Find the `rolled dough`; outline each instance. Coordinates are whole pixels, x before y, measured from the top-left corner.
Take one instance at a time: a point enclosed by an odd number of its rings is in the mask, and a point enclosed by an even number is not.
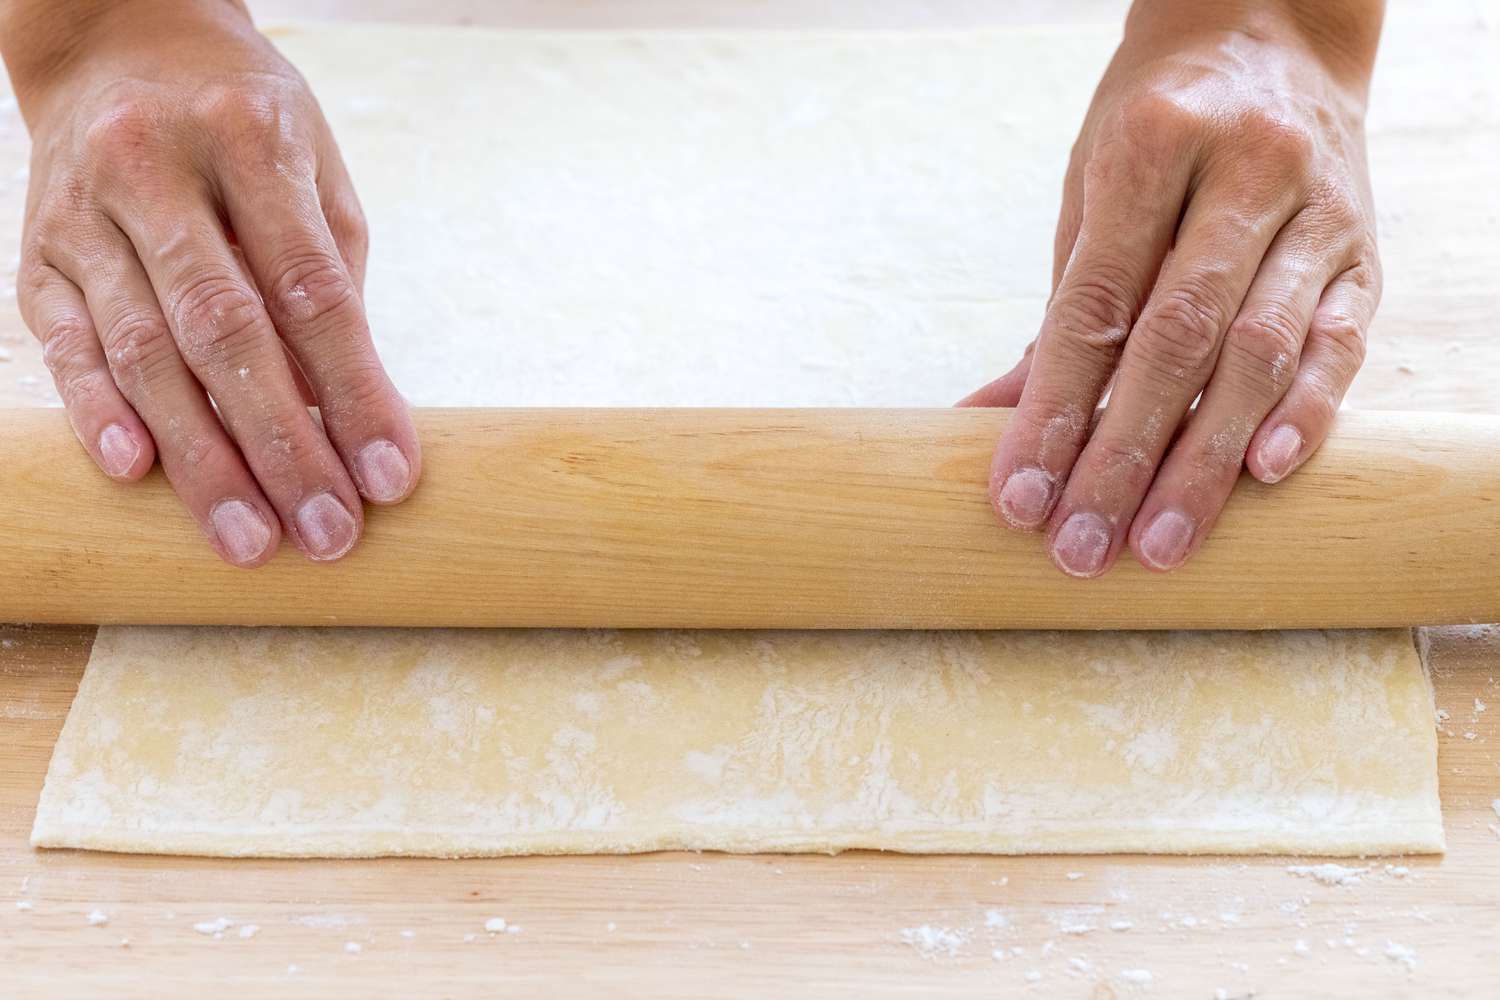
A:
[[[33,835],[37,845],[220,854],[454,854],[698,847],[737,850],[1080,851],[1301,851],[1328,854],[1440,850],[1432,697],[1407,634],[757,634],[170,630],[104,628],[50,768]],[[337,27],[279,29],[273,36],[311,80],[348,160],[373,229],[366,300],[375,337],[398,385],[415,403],[458,405],[944,405],[1011,365],[1036,328],[1046,295],[1061,169],[1113,33],[518,33]]]
[[[1440,851],[1443,842],[1437,796],[1432,696],[1409,631],[1211,633],[637,632],[285,629],[103,628],[49,770],[32,839],[41,846],[223,855],[327,856],[625,852],[673,849],[820,851],[867,848],[922,852],[1246,852],[1349,854]]]

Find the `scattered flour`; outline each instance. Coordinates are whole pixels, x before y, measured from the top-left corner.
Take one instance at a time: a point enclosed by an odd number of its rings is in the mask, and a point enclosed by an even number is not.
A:
[[[1294,865],[1285,867],[1288,873],[1299,876],[1310,877],[1325,885],[1351,885],[1360,881],[1361,876],[1369,872],[1370,867],[1348,867],[1332,863],[1326,863],[1315,865]]]
[[[986,928],[995,929],[1001,929],[1009,926],[1009,920],[1002,911],[997,908],[992,908],[985,911],[985,924]]]
[[[1153,974],[1147,969],[1121,969],[1118,976],[1126,982],[1136,986],[1149,986],[1153,980]]]
[[[33,903],[29,900],[18,900],[15,904],[17,911],[29,911],[33,909]]]
[[[484,928],[490,934],[497,934],[506,930],[507,924],[506,920],[501,917],[493,917],[485,921]]]
[[[900,933],[901,939],[913,948],[925,959],[948,958],[956,957],[961,949],[968,943],[970,932],[964,929],[938,927],[931,925],[921,925],[902,929]]]
[[[1410,971],[1415,969],[1417,962],[1416,952],[1411,948],[1387,939],[1383,954],[1390,960],[1402,965]]]
[[[353,941],[347,941],[344,946],[344,952],[351,954],[358,954],[362,951],[362,947],[360,943]]]
[[[1082,935],[1090,933],[1096,929],[1096,925],[1085,920],[1065,915],[1056,921],[1055,925],[1061,933],[1071,935]]]
[[[89,925],[94,926],[103,926],[108,924],[110,918],[103,911],[96,909],[88,914],[86,918]]]
[[[258,925],[254,924],[245,924],[240,927],[237,933],[241,939],[248,939],[254,937],[260,929]]]
[[[198,922],[193,925],[195,931],[201,934],[218,938],[222,937],[224,931],[233,926],[233,922],[226,917],[220,916],[214,920]]]

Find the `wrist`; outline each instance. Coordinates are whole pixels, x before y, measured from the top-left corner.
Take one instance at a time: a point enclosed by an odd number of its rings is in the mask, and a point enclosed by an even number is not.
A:
[[[1263,42],[1295,49],[1315,59],[1336,83],[1363,101],[1371,76],[1384,13],[1384,0],[1167,0],[1135,0],[1126,21],[1126,40],[1140,38],[1164,45],[1193,35],[1235,33]]]
[[[0,49],[19,108],[32,128],[49,96],[65,86],[66,81],[83,69],[121,50],[122,39],[154,38],[168,43],[206,27],[253,29],[243,0],[0,0]]]

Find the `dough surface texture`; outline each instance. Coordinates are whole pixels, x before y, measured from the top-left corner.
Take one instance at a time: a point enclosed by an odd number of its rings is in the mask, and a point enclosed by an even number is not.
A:
[[[1409,631],[1212,633],[808,632],[103,628],[50,768],[33,835],[35,844],[126,851],[259,856],[473,855],[707,849],[732,851],[1105,852],[1368,854],[1441,850],[1432,695]]]

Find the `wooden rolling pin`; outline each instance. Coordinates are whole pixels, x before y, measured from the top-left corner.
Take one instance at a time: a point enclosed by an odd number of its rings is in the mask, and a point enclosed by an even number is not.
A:
[[[288,546],[268,567],[246,572],[220,563],[157,471],[133,487],[111,483],[84,457],[59,410],[0,411],[1,620],[36,622],[648,627],[1225,628],[1387,626],[1500,620],[1500,418],[1404,413],[1346,413],[1322,451],[1295,476],[1271,488],[1244,477],[1212,537],[1187,567],[1169,575],[1149,574],[1127,555],[1102,579],[1077,582],[1051,567],[1039,538],[999,528],[985,493],[990,453],[1010,414],[997,410],[531,410],[419,410],[426,475],[414,498],[396,508],[369,509],[365,540],[335,565],[311,564]]]

